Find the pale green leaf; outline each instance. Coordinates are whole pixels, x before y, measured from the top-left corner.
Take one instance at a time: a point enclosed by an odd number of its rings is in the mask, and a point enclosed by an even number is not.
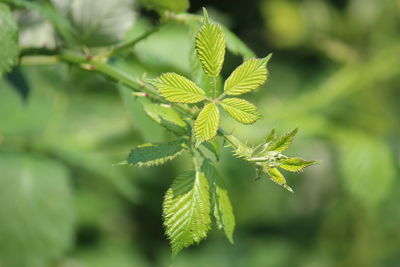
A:
[[[153,83],[163,97],[169,101],[173,102],[182,103],[196,103],[201,101],[205,99],[205,92],[194,83],[186,78],[182,76],[175,73],[166,73],[155,79]]]
[[[221,152],[220,150],[219,139],[217,138],[215,138],[210,141],[202,143],[207,149],[215,155],[217,161],[218,160],[219,160]]]
[[[379,139],[361,134],[356,134],[349,132],[344,132],[342,137],[338,140],[339,154],[339,167],[342,174],[341,178],[343,179],[344,189],[355,199],[368,208],[375,208],[385,201],[390,194],[392,189],[395,184],[396,172],[396,168],[390,148],[386,143]]]
[[[58,259],[64,256],[73,243],[74,235],[74,226],[73,201],[68,170],[56,161],[14,153],[0,153],[0,243],[0,265],[5,267],[20,266],[50,266]]]
[[[275,128],[273,128],[270,133],[266,135],[264,139],[265,143],[269,143],[275,140],[276,138],[276,132]]]
[[[166,143],[148,144],[141,145],[131,151],[126,161],[121,164],[133,164],[141,166],[152,166],[162,164],[168,161],[173,159],[177,156],[181,154],[185,148],[185,139],[180,139]]]
[[[268,148],[268,151],[272,151],[281,152],[285,150],[290,146],[293,141],[295,135],[297,134],[298,130],[297,128],[292,131],[283,135],[275,141],[270,144]]]
[[[194,130],[196,138],[199,143],[211,140],[215,136],[218,129],[219,121],[219,111],[217,106],[213,103],[208,103],[201,111],[198,116],[194,124]]]
[[[147,100],[142,100],[141,102],[143,106],[145,113],[153,120],[167,129],[179,135],[182,135],[188,132],[187,124],[173,108],[152,103]]]
[[[210,228],[211,221],[210,216],[210,199],[208,181],[202,172],[189,171],[177,177],[167,192],[163,204],[163,212],[164,224],[166,228],[166,232],[171,244],[173,256],[177,255],[181,250],[195,243],[199,242],[205,238]]]
[[[212,212],[215,218],[217,225],[219,229],[223,229],[229,241],[233,244],[233,234],[235,226],[235,218],[233,213],[233,209],[231,204],[225,184],[222,178],[211,161],[206,159],[203,163],[202,167],[202,171],[205,175],[209,182],[211,194]]]
[[[283,176],[277,168],[272,168],[265,165],[264,167],[264,171],[265,171],[273,182],[283,187],[289,191],[293,193],[293,191],[291,187],[289,187],[284,176]]]
[[[221,101],[222,107],[227,111],[230,116],[239,122],[246,124],[250,124],[255,122],[256,121],[260,118],[260,114],[257,111],[255,106],[251,103],[243,99],[235,98],[226,98]]]
[[[271,57],[271,54],[265,58],[261,59],[250,59],[241,64],[240,66],[235,69],[225,82],[224,86],[224,90],[226,94],[231,95],[240,95],[254,90],[264,83],[267,79],[268,72],[266,66],[267,63]]]
[[[0,78],[4,72],[5,73],[9,71],[13,65],[15,65],[19,53],[18,40],[18,29],[17,24],[8,6],[4,4],[0,3]]]
[[[166,11],[171,11],[179,13],[188,10],[190,5],[189,0],[138,0],[143,4],[147,7],[147,8],[155,10],[160,13],[162,13]]]
[[[196,50],[204,71],[208,76],[213,77],[217,77],[221,71],[224,60],[226,43],[223,32],[220,26],[210,21],[206,10],[204,9],[204,19],[203,24],[199,32],[196,37]]]
[[[297,172],[301,171],[305,168],[307,167],[319,163],[316,161],[307,161],[301,158],[286,158],[284,159],[280,159],[278,162],[280,163],[279,167],[286,170],[293,172]]]

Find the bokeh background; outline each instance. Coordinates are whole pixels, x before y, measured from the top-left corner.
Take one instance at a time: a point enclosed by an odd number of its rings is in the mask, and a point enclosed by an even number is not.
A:
[[[172,266],[264,267],[305,266],[309,267],[350,266],[354,267],[383,266],[391,267],[400,266],[400,186],[399,176],[400,154],[400,2],[395,0],[236,0],[193,1],[189,12],[199,13],[204,5],[213,18],[229,27],[260,57],[272,52],[273,57],[269,64],[270,76],[267,84],[247,97],[256,103],[265,118],[250,126],[242,126],[225,116],[222,120],[225,128],[250,143],[257,143],[274,126],[280,134],[299,126],[300,131],[287,154],[322,161],[299,174],[285,174],[296,194],[291,194],[266,179],[254,181],[255,173],[250,165],[233,157],[227,148],[223,153],[219,168],[227,183],[236,217],[235,245],[230,245],[221,231],[213,230],[205,241],[182,252]],[[185,156],[159,167],[149,168],[111,166],[125,158],[131,148],[141,143],[169,140],[171,135],[147,118],[128,90],[97,75],[65,64],[33,65],[27,62],[0,81],[0,267],[32,267],[51,266],[74,267],[122,267],[171,266],[170,251],[162,226],[161,207],[164,194],[176,175],[192,166]],[[166,71],[174,71],[186,75],[190,73],[189,61],[191,38],[188,29],[181,25],[169,25],[148,38],[118,60],[117,65],[139,78],[146,72],[149,78]],[[121,38],[139,35],[158,21],[157,15],[132,1],[120,1],[130,5],[114,28],[102,28],[106,33],[85,35],[86,16],[94,15],[103,1],[75,1],[71,15],[77,28],[82,27],[82,43],[103,45],[113,39],[106,34],[117,33],[122,27],[128,31]],[[52,27],[33,12],[15,10],[21,28],[20,40],[21,46],[55,46]],[[223,72],[224,78],[242,61],[240,57],[228,53]],[[68,1],[55,1],[62,8]]]

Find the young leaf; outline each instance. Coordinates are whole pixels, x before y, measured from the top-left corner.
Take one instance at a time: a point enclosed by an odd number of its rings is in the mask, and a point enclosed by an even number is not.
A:
[[[276,138],[276,131],[274,127],[269,134],[264,138],[265,143],[269,143],[275,140]]]
[[[173,159],[177,156],[182,153],[185,148],[185,139],[179,139],[174,141],[166,143],[152,144],[146,144],[139,146],[131,151],[126,161],[125,161],[120,164],[135,164],[141,166],[152,166],[162,164],[169,160]]]
[[[230,201],[226,187],[222,178],[217,171],[215,167],[210,160],[205,159],[202,166],[202,171],[205,175],[209,182],[211,194],[212,212],[216,220],[217,225],[219,229],[223,229],[229,241],[233,244],[233,234],[235,226],[235,218],[233,212],[232,206]]]
[[[163,204],[163,212],[164,224],[166,228],[166,232],[171,244],[173,256],[176,256],[182,249],[199,242],[205,238],[210,228],[211,221],[210,216],[210,199],[208,181],[202,172],[189,171],[177,177],[167,192]]]
[[[279,162],[280,163],[279,167],[286,170],[293,172],[298,172],[303,170],[304,168],[318,163],[317,161],[307,161],[303,159],[299,158],[287,158],[285,159],[280,159]]]
[[[284,187],[284,188],[293,193],[293,192],[292,188],[288,186],[285,178],[284,177],[277,168],[265,167],[264,166],[264,171],[266,171],[272,181],[279,185]]]
[[[187,125],[183,119],[180,116],[173,108],[169,107],[162,106],[158,104],[154,104],[149,101],[143,100],[141,101],[144,110],[147,115],[153,120],[167,129],[178,135],[184,135],[188,130]]]
[[[7,5],[0,3],[0,78],[2,74],[8,72],[11,68],[16,62],[19,51],[18,44],[18,31],[17,24],[10,10]]]
[[[217,106],[213,103],[208,103],[202,110],[198,116],[195,122],[194,127],[195,136],[199,143],[210,140],[215,136],[218,129],[219,121],[219,111]]]
[[[175,73],[167,73],[163,74],[153,82],[155,87],[157,88],[162,96],[169,101],[173,102],[182,103],[196,103],[204,100],[205,96],[205,92],[194,83],[186,78],[182,76]]]
[[[199,32],[196,37],[196,50],[199,58],[202,64],[204,72],[211,77],[217,77],[221,71],[224,60],[225,53],[225,49],[226,45],[224,35],[220,26],[210,21],[206,9],[203,9],[204,15],[204,21],[202,26]]]
[[[298,130],[297,128],[292,131],[283,135],[275,141],[271,143],[268,149],[268,151],[272,151],[281,152],[285,150],[290,146],[293,141],[294,136],[297,134]]]
[[[237,98],[227,98],[221,101],[221,103],[223,108],[227,111],[229,115],[239,122],[246,124],[250,124],[255,122],[256,121],[260,118],[260,114],[257,111],[255,106],[251,103],[245,100]]]
[[[265,58],[261,59],[250,59],[241,64],[240,66],[235,69],[225,82],[224,86],[224,90],[226,94],[231,95],[240,95],[251,91],[256,89],[266,81],[268,72],[266,66],[267,63],[271,57],[271,54]]]

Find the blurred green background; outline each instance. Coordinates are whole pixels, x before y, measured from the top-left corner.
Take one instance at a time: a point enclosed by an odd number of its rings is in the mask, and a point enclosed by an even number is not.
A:
[[[266,179],[254,182],[254,170],[250,165],[232,156],[228,149],[224,151],[219,167],[228,185],[236,217],[235,245],[230,245],[221,232],[213,230],[205,241],[182,252],[172,266],[264,267],[297,266],[317,267],[322,266],[400,266],[400,183],[399,179],[400,151],[400,0],[249,0],[245,1],[215,0],[211,1],[191,1],[190,13],[199,13],[203,5],[208,8],[210,16],[232,29],[260,58],[271,52],[275,54],[269,64],[270,74],[268,83],[247,97],[255,101],[264,118],[253,125],[243,127],[226,116],[221,119],[223,127],[250,143],[258,143],[273,126],[282,134],[298,126],[301,130],[288,154],[322,161],[298,175],[285,174],[296,193],[291,194]],[[171,266],[170,249],[162,227],[161,206],[163,195],[176,175],[190,168],[191,162],[184,156],[163,166],[150,168],[128,167],[113,167],[112,163],[123,160],[131,148],[143,142],[169,140],[171,136],[145,116],[140,105],[127,89],[92,73],[64,64],[32,65],[28,62],[0,81],[0,267],[39,267],[43,266],[82,267],[122,267]],[[168,70],[188,75],[191,40],[188,29],[180,25],[169,25],[139,44],[115,64],[139,78],[145,71],[150,78]],[[158,20],[156,14],[136,4],[130,9],[123,9],[126,14],[120,15],[117,29],[104,27],[98,35],[86,35],[83,28],[82,39],[88,46],[108,44],[112,35],[124,28],[127,32],[120,38],[127,38],[142,33]],[[20,41],[22,46],[55,46],[51,26],[34,14],[15,11],[21,28]],[[86,16],[96,15],[96,1],[74,1],[76,27],[87,24]],[[242,58],[228,53],[223,72],[224,78],[241,62]],[[62,8],[69,1],[54,1]],[[121,7],[134,1],[120,1]],[[13,87],[18,82],[19,91]]]

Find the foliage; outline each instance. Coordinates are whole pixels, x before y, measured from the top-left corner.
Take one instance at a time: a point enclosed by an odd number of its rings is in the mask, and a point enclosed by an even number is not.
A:
[[[217,1],[211,1],[203,16],[187,13],[190,1],[128,0],[109,1],[53,0],[47,1],[3,0],[0,4],[0,72],[4,79],[0,80],[0,181],[3,189],[0,206],[0,236],[0,266],[32,267],[81,265],[86,266],[169,266],[168,245],[162,235],[165,229],[174,256],[183,249],[207,238],[199,247],[187,250],[176,258],[174,265],[223,266],[286,266],[295,261],[298,266],[394,266],[398,264],[397,242],[398,162],[398,59],[398,6],[390,1],[285,1],[232,2],[221,11]],[[290,195],[267,182],[248,183],[254,176],[250,167],[254,168],[256,180],[265,176],[295,194]],[[289,148],[307,157],[322,159],[317,168],[305,168],[318,162],[290,156]],[[253,49],[262,55],[267,47],[275,52],[274,61],[270,56],[258,58]],[[218,228],[235,247],[227,246],[220,233],[211,231],[212,227]],[[192,1],[190,11],[199,10],[199,2]],[[154,166],[158,168],[139,168],[119,165]],[[245,39],[252,49],[235,34]],[[176,176],[171,186],[169,178]]]

